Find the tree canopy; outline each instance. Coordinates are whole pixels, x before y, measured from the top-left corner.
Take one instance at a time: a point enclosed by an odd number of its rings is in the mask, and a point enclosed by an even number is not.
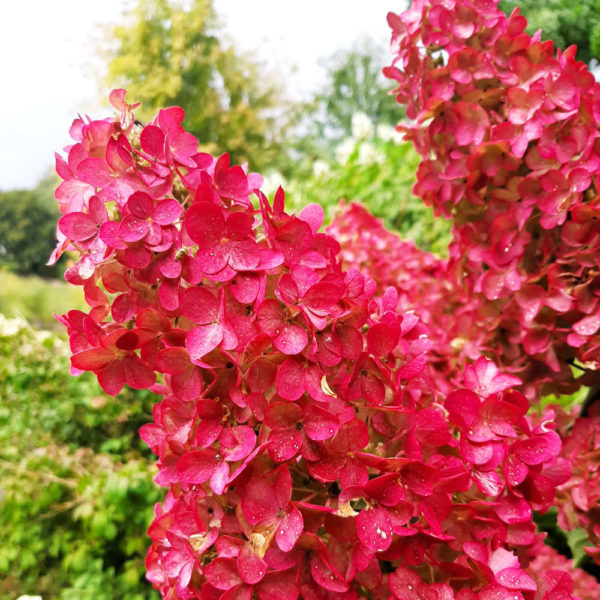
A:
[[[369,39],[356,41],[349,49],[341,50],[331,56],[324,63],[327,73],[326,83],[315,98],[323,114],[323,122],[341,137],[351,136],[353,115],[360,113],[366,114],[375,125],[384,124],[396,125],[404,116],[404,111],[396,102],[394,97],[385,92],[394,88],[392,84],[382,76],[382,69],[389,61],[386,51]]]
[[[56,184],[56,178],[52,176],[44,179],[32,190],[24,190],[0,191],[0,265],[20,274],[33,274],[47,277],[58,274],[60,268],[54,267],[50,269],[45,265],[56,243],[56,220],[59,214],[53,195],[53,189]]]
[[[499,7],[508,15],[517,6],[528,21],[527,33],[533,33],[542,28],[543,40],[552,39],[556,46],[563,49],[573,44],[577,45],[578,50],[577,55],[578,59],[588,63],[593,59],[600,60],[600,0],[501,0]]]
[[[197,137],[203,150],[217,153],[227,150],[235,161],[246,161],[252,158],[252,168],[260,168],[269,162],[278,151],[276,115],[279,104],[277,87],[267,77],[259,75],[258,64],[246,56],[241,56],[221,35],[211,0],[193,0],[185,5],[177,0],[138,0],[137,4],[126,17],[125,23],[114,26],[110,33],[109,63],[106,81],[110,86],[127,88],[131,99],[143,103],[139,114],[142,119],[149,119],[160,107],[177,104],[186,110],[185,128]]]

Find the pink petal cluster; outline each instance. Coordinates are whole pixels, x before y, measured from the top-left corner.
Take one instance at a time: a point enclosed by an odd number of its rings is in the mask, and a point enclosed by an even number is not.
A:
[[[542,543],[532,549],[533,561],[528,565],[535,577],[543,577],[548,581],[552,581],[555,586],[557,600],[561,598],[557,590],[557,586],[563,586],[570,589],[569,578],[573,580],[573,594],[584,600],[594,600],[600,596],[600,583],[591,575],[573,565],[573,560],[566,558],[549,546]]]
[[[463,384],[463,366],[466,362],[475,360],[485,354],[485,331],[472,322],[472,303],[454,279],[454,272],[450,271],[448,261],[421,250],[411,241],[404,240],[384,227],[382,222],[357,203],[346,204],[342,203],[326,231],[342,244],[341,256],[346,267],[354,267],[369,273],[377,285],[377,294],[382,295],[389,286],[397,288],[399,299],[398,309],[404,312],[415,311],[427,327],[432,346],[426,357],[431,369],[430,373],[438,390],[445,394]]]
[[[570,466],[571,474],[568,480],[557,488],[556,503],[559,509],[558,524],[566,532],[578,527],[586,530],[590,544],[585,549],[600,565],[600,413],[591,414],[574,418],[558,408],[554,407],[559,413],[560,420],[565,422],[562,426],[563,445],[559,458],[560,464]]]
[[[397,82],[397,100],[406,105],[410,122],[400,127],[422,155],[414,192],[439,213],[453,220],[453,238],[447,272],[461,296],[461,317],[469,322],[478,345],[500,365],[522,379],[531,398],[537,392],[573,391],[580,382],[596,382],[600,355],[600,281],[597,258],[600,252],[599,201],[596,179],[600,169],[600,86],[584,64],[575,60],[575,48],[554,51],[553,42],[525,34],[526,20],[515,10],[508,19],[496,6],[496,0],[414,0],[406,13],[389,15],[395,60],[385,73]],[[575,383],[570,365],[575,361],[586,371],[585,379]]]
[[[235,600],[359,600],[547,600],[575,598],[571,580],[531,571],[527,551],[541,540],[533,522],[533,511],[545,512],[553,504],[555,489],[566,482],[564,470],[555,468],[562,445],[551,416],[533,417],[517,377],[504,374],[486,357],[458,368],[461,385],[439,386],[440,375],[428,359],[436,344],[423,321],[408,308],[411,280],[378,291],[376,282],[357,268],[344,269],[338,241],[321,231],[323,210],[312,204],[296,215],[287,213],[281,188],[270,202],[260,190],[261,177],[220,158],[198,153],[196,141],[182,128],[183,110],[163,109],[148,126],[137,125],[122,89],[110,95],[120,115],[103,121],[77,121],[72,133],[76,142],[57,163],[63,182],[56,193],[62,210],[57,253],[74,250],[78,260],[66,275],[71,283],[83,286],[90,312],[72,311],[60,318],[70,333],[73,372],[93,371],[106,393],[117,394],[125,384],[162,395],[141,435],[158,458],[157,484],[168,488],[165,503],[156,507],[147,559],[148,578],[166,599]],[[442,303],[441,262],[412,248],[412,275],[427,272],[420,292],[425,299],[429,282]],[[455,27],[464,34],[470,27],[469,18],[461,13]],[[480,138],[479,129],[468,126],[463,135]]]

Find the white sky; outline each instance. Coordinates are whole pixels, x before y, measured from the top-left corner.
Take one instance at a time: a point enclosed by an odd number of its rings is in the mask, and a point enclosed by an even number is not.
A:
[[[0,0],[0,190],[32,186],[53,166],[54,153],[69,142],[68,129],[77,112],[103,117],[109,115],[104,99],[110,90],[99,93],[97,83],[102,66],[95,55],[98,40],[102,35],[102,25],[118,22],[122,10],[133,0]],[[369,37],[386,46],[389,36],[386,15],[389,10],[399,12],[405,4],[403,0],[237,0],[213,0],[228,34],[240,50],[256,52],[258,58],[281,71],[291,96],[305,97],[323,81],[323,73],[318,60],[350,45],[358,37]]]

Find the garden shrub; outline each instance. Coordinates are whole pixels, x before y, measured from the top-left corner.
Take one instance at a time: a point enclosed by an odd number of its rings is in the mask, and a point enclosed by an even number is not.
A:
[[[99,391],[91,377],[71,378],[68,373],[68,346],[63,338],[49,332],[35,330],[22,320],[5,318],[0,315],[0,534],[3,541],[0,551],[0,597],[12,599],[24,593],[40,595],[45,599],[110,599],[121,597],[143,600],[156,597],[144,579],[145,529],[151,520],[151,501],[159,499],[156,487],[152,482],[154,471],[145,446],[140,444],[137,430],[150,416],[152,394],[127,392],[118,402]]]

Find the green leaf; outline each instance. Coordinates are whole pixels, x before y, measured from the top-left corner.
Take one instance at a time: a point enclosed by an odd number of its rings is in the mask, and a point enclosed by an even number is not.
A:
[[[584,549],[584,546],[590,546],[592,545],[585,530],[580,528],[576,528],[571,531],[565,532],[568,545],[573,557],[574,566],[579,567],[587,556],[587,554]]]

